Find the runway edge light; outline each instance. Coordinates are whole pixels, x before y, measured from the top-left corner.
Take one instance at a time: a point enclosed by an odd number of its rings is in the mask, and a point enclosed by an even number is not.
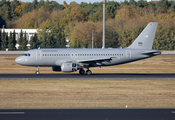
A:
[[[127,104],[125,107],[126,108],[128,108]]]

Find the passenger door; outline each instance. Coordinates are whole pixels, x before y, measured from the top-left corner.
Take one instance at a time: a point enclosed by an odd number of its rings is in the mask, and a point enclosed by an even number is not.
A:
[[[131,50],[126,50],[126,60],[130,60],[131,58]]]

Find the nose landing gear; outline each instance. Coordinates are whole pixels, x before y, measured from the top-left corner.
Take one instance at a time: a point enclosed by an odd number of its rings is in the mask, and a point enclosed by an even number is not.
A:
[[[36,70],[35,74],[40,74],[39,71],[39,66],[37,66],[37,70]]]

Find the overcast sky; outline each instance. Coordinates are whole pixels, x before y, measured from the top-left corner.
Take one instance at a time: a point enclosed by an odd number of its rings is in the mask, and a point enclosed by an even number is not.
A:
[[[63,1],[64,1],[68,2],[66,3],[69,4],[74,1],[75,1],[75,2],[80,4],[82,2],[86,2],[87,3],[91,2],[92,3],[96,2],[100,2],[103,0],[48,0],[51,1],[56,1],[60,4],[63,4]],[[33,0],[21,0],[19,1],[28,2],[33,2]],[[123,0],[108,0],[111,1],[116,1],[120,2],[121,1],[125,1]],[[39,2],[40,0],[37,1]],[[45,0],[45,1],[46,1],[47,0]]]

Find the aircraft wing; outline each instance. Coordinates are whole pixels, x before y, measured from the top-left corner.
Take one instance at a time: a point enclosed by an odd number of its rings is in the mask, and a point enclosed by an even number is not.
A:
[[[88,63],[88,64],[93,62],[98,63],[100,62],[112,60],[112,58],[110,57],[99,57],[97,58],[85,59],[79,60],[75,60],[79,63]]]

